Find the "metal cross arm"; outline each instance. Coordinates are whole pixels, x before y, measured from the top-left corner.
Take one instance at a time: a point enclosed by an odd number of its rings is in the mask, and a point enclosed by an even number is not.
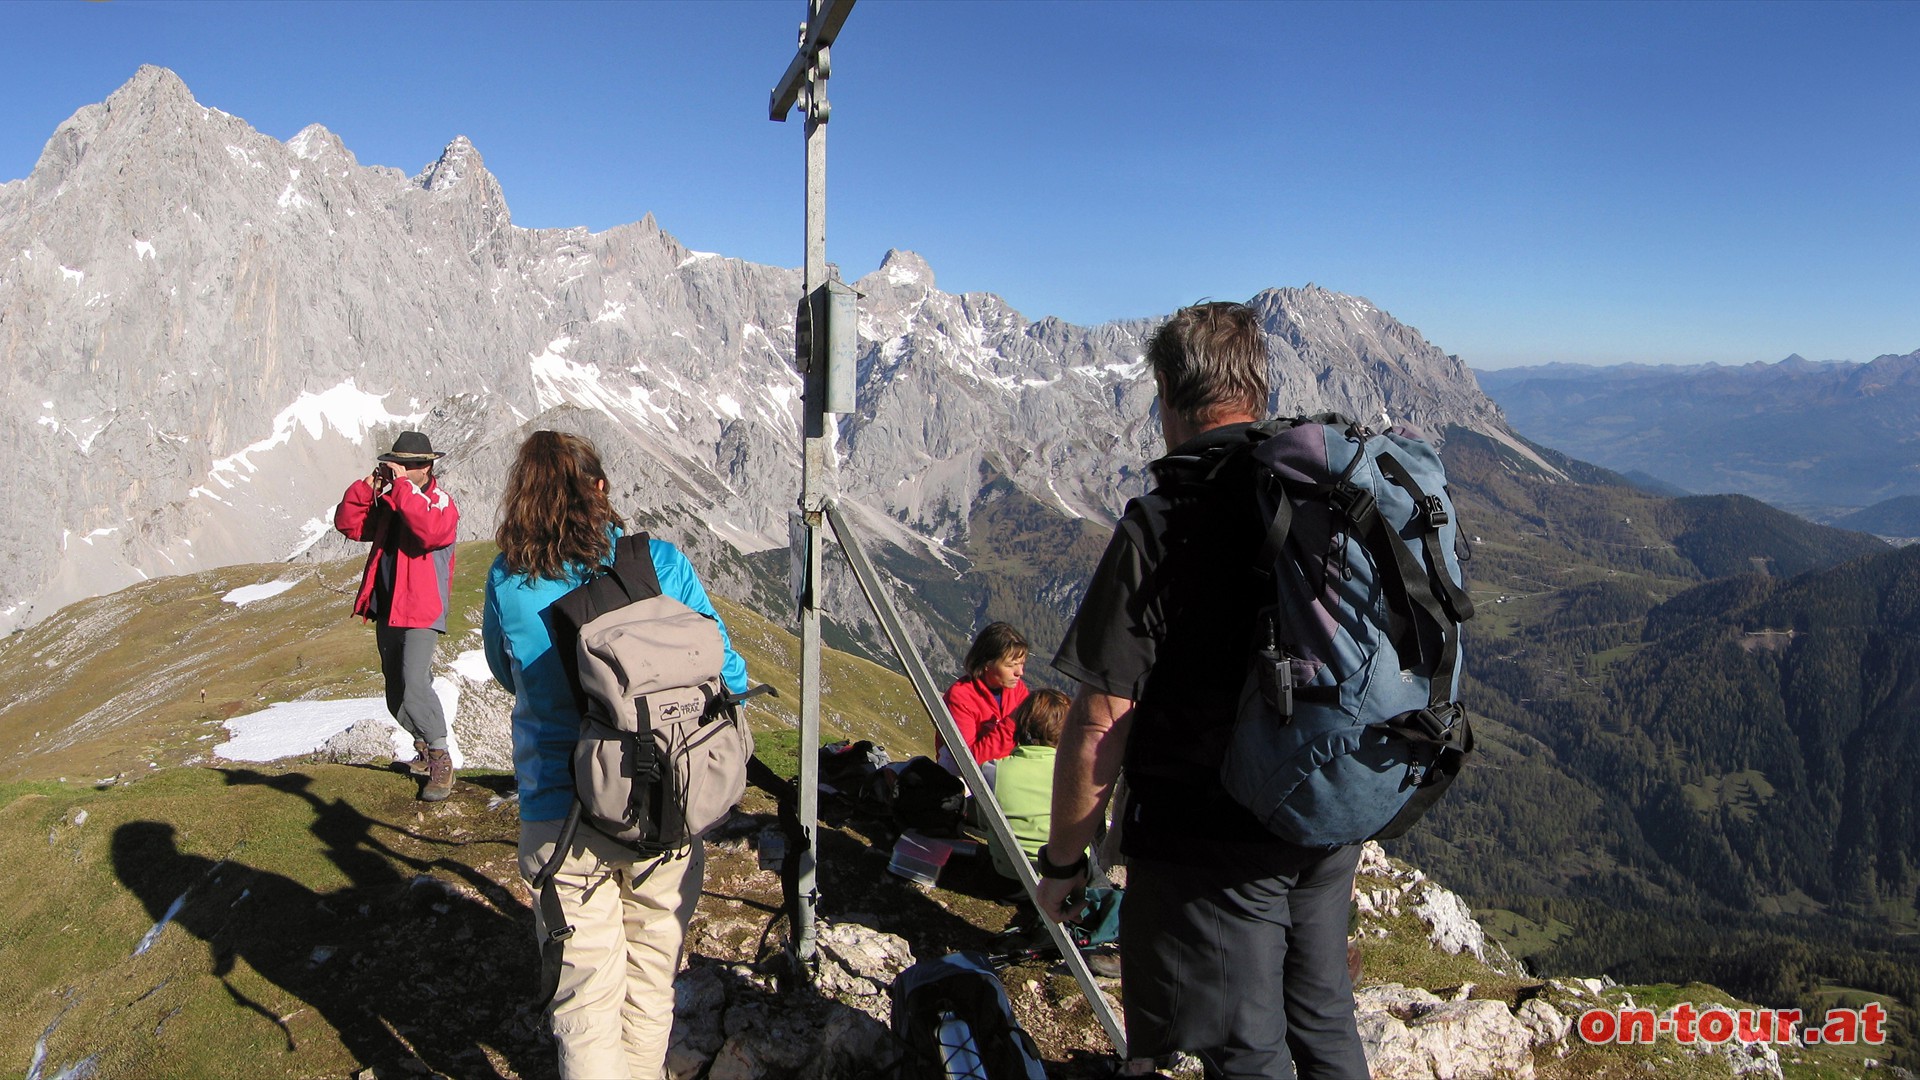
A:
[[[854,5],[855,0],[810,0],[810,19],[802,26],[799,50],[770,96],[770,120],[784,121],[796,105],[803,85],[813,82],[813,70],[818,62],[819,76],[825,78],[829,64],[828,47],[832,44]],[[824,109],[824,99],[816,103]]]

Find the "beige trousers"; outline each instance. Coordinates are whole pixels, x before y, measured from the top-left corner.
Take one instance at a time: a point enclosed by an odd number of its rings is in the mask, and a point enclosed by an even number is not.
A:
[[[554,879],[561,906],[576,933],[563,943],[563,963],[551,1017],[564,1080],[655,1080],[663,1076],[673,1017],[673,981],[680,964],[686,929],[702,887],[705,851],[698,840],[687,851],[657,858],[641,858],[583,823]],[[518,851],[521,874],[530,881],[546,861],[564,825],[562,821],[522,822]],[[536,895],[534,905],[536,932],[543,941],[546,930]]]

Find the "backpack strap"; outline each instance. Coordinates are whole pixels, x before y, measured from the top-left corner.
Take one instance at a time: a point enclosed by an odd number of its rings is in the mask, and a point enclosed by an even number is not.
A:
[[[562,966],[564,944],[575,932],[575,927],[568,923],[553,879],[569,851],[581,820],[582,805],[576,797],[548,860],[530,882],[536,892],[545,932],[538,941],[541,960],[541,985],[539,998],[543,1011],[550,1009],[557,994]]]
[[[663,594],[651,555],[649,534],[644,531],[621,536],[612,549],[612,564],[603,567],[604,571],[618,583],[630,602]]]
[[[1445,571],[1444,553],[1440,549],[1438,538],[1440,528],[1448,523],[1447,510],[1438,495],[1425,493],[1407,469],[1392,455],[1383,453],[1378,456],[1377,463],[1383,474],[1412,497],[1419,512],[1423,515],[1421,540],[1428,564],[1428,572],[1438,597],[1454,622],[1465,622],[1473,617],[1474,607],[1470,597]]]

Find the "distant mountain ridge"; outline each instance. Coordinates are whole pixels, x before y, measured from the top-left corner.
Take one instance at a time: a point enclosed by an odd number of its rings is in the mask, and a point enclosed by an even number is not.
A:
[[[0,186],[0,444],[20,466],[0,476],[0,499],[35,510],[0,545],[15,571],[0,588],[0,630],[37,620],[64,603],[150,576],[299,554],[337,555],[325,515],[341,489],[398,429],[419,426],[449,453],[445,480],[463,504],[463,538],[488,535],[508,455],[527,426],[574,426],[603,442],[625,506],[646,510],[678,537],[700,533],[744,554],[785,547],[798,474],[799,377],[790,369],[798,273],[689,250],[648,219],[602,232],[514,227],[501,188],[464,136],[417,175],[359,163],[336,135],[314,124],[283,144],[194,99],[174,73],[148,66],[101,104],[84,107],[55,131],[31,176]],[[1001,477],[1051,514],[1105,524],[1144,485],[1140,467],[1158,445],[1141,354],[1149,319],[1086,328],[1024,317],[992,294],[944,294],[919,256],[895,251],[856,285],[864,294],[858,413],[840,421],[841,505],[882,543],[934,575],[968,543],[968,519],[988,476]],[[1366,301],[1310,286],[1256,296],[1274,343],[1276,403],[1284,412],[1334,408],[1440,429],[1453,423],[1512,440],[1462,364]]]
[[[1920,495],[1920,350],[1906,355],[1885,355],[1866,363],[1808,361],[1796,354],[1774,364],[1598,367],[1561,364],[1474,372],[1480,386],[1500,404],[1514,429],[1571,454],[1625,473],[1641,473],[1686,492],[1743,493],[1823,521],[1901,495]]]

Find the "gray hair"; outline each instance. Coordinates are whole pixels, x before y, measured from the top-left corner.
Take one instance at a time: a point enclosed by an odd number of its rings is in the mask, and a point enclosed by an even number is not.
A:
[[[1147,356],[1160,385],[1161,407],[1191,422],[1206,424],[1225,414],[1242,411],[1258,417],[1265,412],[1269,395],[1269,353],[1258,315],[1247,305],[1229,302],[1206,302],[1180,309],[1155,331],[1148,343]]]

